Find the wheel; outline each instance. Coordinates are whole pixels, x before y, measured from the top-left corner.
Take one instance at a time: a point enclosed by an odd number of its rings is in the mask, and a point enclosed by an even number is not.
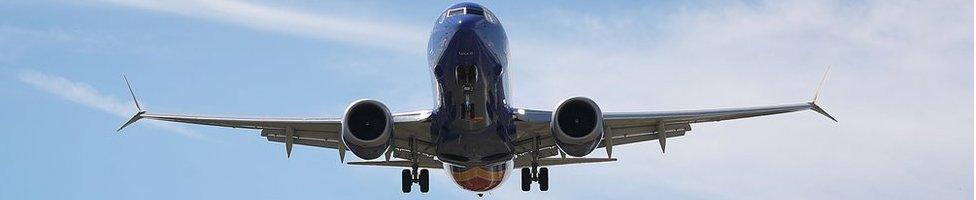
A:
[[[412,176],[410,170],[406,169],[405,169],[403,170],[402,171],[402,192],[405,193],[410,193],[412,184]]]
[[[539,177],[538,181],[539,185],[539,189],[542,191],[547,191],[549,187],[548,182],[549,184],[548,169],[544,167],[539,169]]]
[[[530,168],[522,168],[521,171],[521,187],[522,191],[529,191],[531,187],[532,175],[530,170],[528,169]]]
[[[421,169],[419,175],[419,181],[420,191],[423,193],[427,193],[429,190],[429,173],[428,169]]]

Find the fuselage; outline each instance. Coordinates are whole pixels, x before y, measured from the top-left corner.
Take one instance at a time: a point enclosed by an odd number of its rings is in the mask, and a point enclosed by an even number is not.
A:
[[[489,10],[477,4],[471,3],[458,3],[445,10],[437,19],[428,44],[428,56],[429,66],[434,77],[437,106],[433,113],[430,131],[434,137],[438,159],[445,163],[445,170],[459,186],[467,190],[482,192],[496,188],[504,179],[511,167],[514,149],[511,142],[516,135],[512,112],[506,99],[508,47],[507,37],[501,24]]]

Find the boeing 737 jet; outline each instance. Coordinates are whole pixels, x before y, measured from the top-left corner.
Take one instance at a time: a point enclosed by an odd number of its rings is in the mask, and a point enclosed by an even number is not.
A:
[[[429,110],[393,114],[382,102],[366,99],[353,102],[345,109],[343,116],[331,118],[262,118],[201,116],[153,113],[141,109],[127,79],[126,83],[139,112],[121,126],[118,131],[141,119],[149,119],[192,124],[260,130],[260,135],[270,141],[283,143],[289,158],[294,145],[304,145],[338,150],[339,161],[344,162],[347,150],[364,161],[347,162],[351,165],[402,167],[402,192],[409,193],[415,182],[423,193],[429,192],[429,169],[442,169],[460,187],[480,195],[498,187],[511,173],[513,168],[521,170],[521,190],[529,191],[533,182],[538,184],[538,190],[549,190],[549,166],[617,161],[611,154],[614,146],[657,140],[663,152],[668,138],[682,136],[691,130],[691,124],[753,117],[807,110],[812,110],[836,121],[813,101],[786,105],[716,109],[640,112],[605,112],[591,99],[584,97],[567,98],[550,111],[509,106],[507,81],[509,48],[506,33],[499,19],[486,7],[473,3],[458,3],[444,10],[436,20],[427,47],[428,66],[435,81],[436,106]],[[606,157],[585,157],[598,148],[606,149]]]

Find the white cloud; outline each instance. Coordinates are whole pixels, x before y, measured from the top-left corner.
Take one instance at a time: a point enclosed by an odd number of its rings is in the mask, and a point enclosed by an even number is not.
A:
[[[598,175],[577,173],[552,179],[585,187],[584,181],[623,185],[618,195],[636,194],[649,188],[704,194],[700,198],[748,199],[799,198],[822,199],[906,198],[911,199],[972,199],[973,161],[973,94],[972,1],[937,1],[915,2],[885,1],[845,2],[792,1],[753,2],[675,11],[662,16],[643,8],[613,12],[628,14],[583,14],[576,12],[550,12],[524,24],[554,24],[550,31],[570,38],[553,39],[511,33],[513,58],[513,68],[515,96],[524,105],[540,108],[552,107],[558,99],[571,95],[591,96],[607,110],[663,110],[687,108],[741,106],[805,101],[810,99],[820,74],[827,64],[835,65],[821,95],[821,104],[841,121],[834,124],[811,112],[718,123],[695,125],[690,135],[669,142],[667,155],[659,156],[656,145],[646,144],[623,147],[616,154],[625,161],[612,165],[566,169],[556,173],[580,170],[612,171]],[[620,16],[651,20],[620,23]]]
[[[252,28],[329,41],[335,41],[358,45],[362,45],[408,53],[423,54],[427,38],[426,30],[393,23],[382,23],[373,21],[311,13],[296,10],[240,1],[228,0],[186,0],[164,1],[142,0],[100,0],[104,2],[119,5],[209,20],[213,20]]]
[[[72,81],[65,78],[30,70],[23,70],[17,75],[20,81],[39,89],[56,95],[73,102],[110,114],[118,116],[122,119],[127,119],[136,113],[133,102],[123,102],[111,96],[104,95],[89,85],[84,83]],[[159,128],[191,138],[196,139],[204,139],[204,137],[195,133],[184,127],[157,121],[144,121],[141,123],[148,123]],[[120,120],[120,126],[123,121]]]

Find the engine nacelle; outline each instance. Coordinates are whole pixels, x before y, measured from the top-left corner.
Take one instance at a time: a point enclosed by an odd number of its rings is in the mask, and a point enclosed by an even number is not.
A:
[[[602,112],[595,102],[588,98],[582,97],[574,97],[563,101],[553,112],[550,126],[557,145],[562,151],[571,156],[580,157],[587,155],[597,147],[604,134],[604,125]]]
[[[342,122],[341,138],[346,147],[358,157],[367,160],[375,159],[382,155],[391,144],[393,132],[393,118],[388,108],[383,104],[377,101],[365,99],[353,102],[346,110]]]

